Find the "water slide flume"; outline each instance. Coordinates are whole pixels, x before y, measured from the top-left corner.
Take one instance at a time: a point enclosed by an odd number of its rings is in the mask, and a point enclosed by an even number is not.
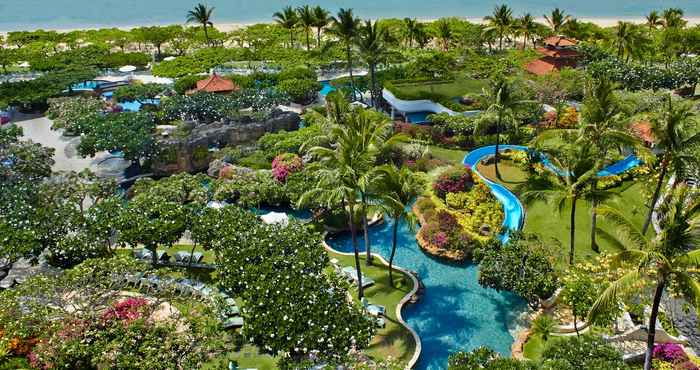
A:
[[[516,231],[521,229],[523,225],[525,217],[524,207],[517,197],[505,187],[487,178],[480,173],[477,168],[478,163],[489,156],[495,155],[496,151],[496,145],[491,145],[478,148],[473,150],[466,155],[463,161],[463,164],[470,167],[490,188],[493,194],[502,205],[504,211],[503,232],[500,237],[501,241],[505,244],[509,239],[509,231]],[[630,155],[625,158],[602,169],[597,175],[603,177],[621,174],[639,165],[641,162],[635,155]],[[528,151],[529,147],[520,145],[499,145],[499,153],[507,150],[516,151]],[[543,156],[542,162],[545,167],[556,174],[563,175],[563,171],[555,166]]]

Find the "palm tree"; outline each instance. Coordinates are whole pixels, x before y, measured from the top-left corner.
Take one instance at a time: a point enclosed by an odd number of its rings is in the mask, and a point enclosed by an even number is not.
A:
[[[357,240],[355,212],[358,204],[357,197],[361,189],[362,174],[371,169],[374,163],[375,154],[372,147],[363,142],[362,128],[370,126],[369,121],[375,118],[368,111],[351,109],[342,93],[329,95],[328,102],[328,116],[323,124],[330,142],[335,143],[329,147],[325,146],[314,146],[307,151],[317,159],[322,168],[318,171],[319,181],[316,187],[303,194],[299,201],[301,205],[310,199],[318,198],[320,194],[325,194],[323,198],[330,204],[331,200],[340,202],[347,215],[353,248],[358,279],[358,298],[362,298],[364,293]]]
[[[639,35],[634,24],[627,22],[619,21],[616,28],[615,43],[617,47],[617,55],[619,59],[626,55],[626,61],[629,61],[630,57],[637,49],[639,42]]]
[[[512,14],[512,10],[508,6],[504,4],[505,5],[497,5],[494,9],[492,15],[484,17],[484,20],[489,23],[488,28],[495,30],[498,36],[499,42],[499,49],[502,50],[503,48],[503,40],[512,25],[513,19]]]
[[[504,125],[507,122],[514,124],[516,119],[514,114],[516,109],[525,101],[517,100],[511,82],[505,78],[499,77],[491,82],[489,90],[484,89],[483,94],[488,106],[487,112],[495,114],[497,118],[496,125],[495,169],[496,176],[499,180],[502,179],[498,166],[500,156],[499,152],[500,140],[500,135]]]
[[[564,27],[572,20],[572,17],[561,10],[557,7],[552,11],[550,15],[543,15],[548,25],[556,35],[559,35]]]
[[[345,47],[346,52],[347,64],[353,98],[354,100],[355,94],[354,81],[352,73],[352,46],[357,35],[360,24],[360,20],[354,16],[352,9],[347,9],[341,8],[335,17],[332,17],[332,24],[328,31],[330,33],[338,37]]]
[[[580,145],[591,145],[597,153],[599,160],[596,170],[600,171],[607,162],[608,156],[612,149],[635,148],[639,151],[644,150],[641,141],[622,127],[624,121],[623,113],[614,93],[615,85],[607,79],[592,81],[587,84],[586,93],[579,131],[579,139]],[[598,204],[616,194],[614,192],[598,189],[596,176],[591,181],[590,199],[591,203],[591,247],[593,251],[599,252],[596,240],[597,208]]]
[[[677,8],[669,8],[664,10],[662,14],[663,22],[663,26],[666,28],[680,28],[684,27],[687,22],[683,19],[684,13],[683,9]]]
[[[402,219],[406,219],[410,227],[414,226],[416,221],[412,212],[408,211],[408,208],[415,198],[422,194],[425,189],[425,183],[423,178],[414,173],[406,167],[398,168],[394,165],[385,165],[379,168],[378,185],[381,195],[381,201],[394,221],[392,228],[392,249],[389,261],[389,277],[391,286],[394,286],[392,273],[393,269],[393,262],[397,246],[397,238],[398,226]]]
[[[414,40],[415,40],[418,32],[419,24],[415,18],[414,19],[408,18],[404,18],[403,22],[405,29],[405,36],[408,42],[408,47],[411,48]]]
[[[379,22],[375,21],[374,24],[368,19],[359,30],[358,35],[355,41],[358,50],[361,57],[369,67],[370,80],[371,86],[370,85],[371,105],[377,107],[376,93],[377,95],[376,72],[376,68],[377,64],[384,60],[387,54],[387,47],[385,40],[387,31],[385,27],[380,27]]]
[[[281,12],[274,12],[273,17],[278,24],[285,29],[289,30],[290,39],[290,43],[289,41],[290,48],[294,48],[294,28],[299,24],[299,19],[295,10],[290,6],[285,6]]]
[[[652,121],[652,133],[656,142],[656,149],[662,152],[660,160],[660,174],[649,207],[649,211],[642,230],[645,234],[649,227],[654,210],[659,198],[662,187],[669,169],[673,170],[675,178],[673,188],[687,175],[687,171],[690,166],[698,164],[698,159],[692,152],[700,147],[700,133],[695,131],[695,113],[690,105],[684,104],[674,105],[670,94],[667,99],[668,104]]]
[[[311,28],[314,27],[316,21],[314,11],[309,5],[305,5],[297,8],[298,23],[303,29],[305,33],[306,39],[306,44],[307,50],[310,50],[310,36]]]
[[[452,38],[452,31],[450,23],[447,19],[441,19],[436,22],[437,28],[437,37],[442,45],[442,49],[446,52],[449,48],[450,42]]]
[[[522,49],[524,50],[528,41],[532,40],[533,46],[534,47],[534,36],[537,32],[538,26],[533,17],[530,13],[526,13],[519,19],[517,24],[519,30],[522,34],[524,39]]]
[[[657,28],[658,26],[662,26],[664,24],[657,11],[653,10],[655,11],[652,11],[645,17],[647,26],[648,26],[650,31]]]
[[[594,303],[589,313],[589,321],[617,306],[621,295],[635,291],[639,294],[646,291],[645,287],[651,284],[655,286],[648,326],[647,344],[644,369],[650,370],[655,339],[655,332],[660,302],[665,289],[670,286],[677,286],[676,291],[684,295],[687,301],[697,305],[700,300],[700,281],[688,271],[700,268],[700,200],[698,192],[691,192],[684,184],[675,189],[671,195],[660,207],[660,233],[651,239],[642,232],[619,211],[608,207],[600,209],[600,214],[616,226],[616,237],[608,235],[620,252],[613,256],[614,267],[629,266],[628,272],[610,284]],[[646,282],[642,288],[640,282]]]
[[[544,148],[540,151],[548,154],[548,159],[556,169],[553,174],[544,179],[527,183],[523,187],[523,199],[528,203],[539,200],[545,201],[554,206],[559,213],[568,205],[570,205],[570,239],[569,264],[573,267],[575,251],[575,234],[577,202],[582,199],[586,199],[588,195],[590,182],[597,174],[595,155],[590,146],[581,145],[575,142],[569,142],[560,147]]]
[[[322,29],[326,27],[330,22],[330,13],[320,6],[316,6],[313,8],[314,22],[313,26],[316,27],[317,33],[317,47],[321,47],[321,33]]]
[[[198,23],[202,25],[206,41],[209,46],[209,42],[210,43],[207,26],[213,27],[213,23],[211,20],[214,7],[208,8],[205,4],[199,3],[195,8],[187,13],[186,22]]]
[[[546,342],[553,331],[554,332],[557,328],[558,324],[551,315],[545,314],[543,313],[536,318],[533,322],[532,331],[533,334],[538,335]]]

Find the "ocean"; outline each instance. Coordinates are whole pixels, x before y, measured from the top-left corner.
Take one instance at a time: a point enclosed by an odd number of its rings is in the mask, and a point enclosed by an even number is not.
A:
[[[365,18],[410,17],[425,19],[453,16],[480,18],[490,13],[495,5],[506,2],[513,9],[516,16],[528,12],[538,18],[557,6],[576,17],[608,19],[615,18],[641,18],[651,10],[672,7],[682,8],[689,17],[700,17],[700,0],[579,0],[562,2],[558,0],[385,0],[380,1],[352,0],[317,0],[313,1],[293,0],[201,0],[216,8],[213,18],[215,24],[246,23],[270,21],[273,13],[287,5],[296,6],[305,4],[320,5],[334,12],[341,8],[353,8],[358,16]],[[0,31],[42,29],[65,29],[183,23],[187,11],[196,5],[196,0],[0,0]]]

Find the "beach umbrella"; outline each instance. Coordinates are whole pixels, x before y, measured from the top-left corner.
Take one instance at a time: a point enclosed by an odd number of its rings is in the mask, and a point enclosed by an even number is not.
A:
[[[26,61],[24,61],[20,63],[19,62],[18,67],[23,68],[28,68],[30,67],[30,63]]]
[[[119,68],[119,72],[127,73],[135,71],[137,69],[135,66],[131,65],[127,65]]]
[[[165,61],[172,61],[176,59],[176,57],[172,56],[170,56],[163,59]]]

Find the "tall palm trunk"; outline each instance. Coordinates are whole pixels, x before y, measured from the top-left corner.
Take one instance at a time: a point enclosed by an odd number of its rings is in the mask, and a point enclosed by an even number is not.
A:
[[[597,253],[599,253],[599,248],[596,241],[596,237],[597,215],[597,202],[594,198],[591,203],[591,249]],[[594,179],[592,182],[591,187],[592,192],[595,192],[597,188],[597,180]]]
[[[203,25],[203,32],[204,30],[206,44],[209,46],[210,44],[209,36],[208,35],[208,31],[206,23],[204,24]]]
[[[647,346],[646,350],[644,366],[644,370],[651,370],[651,366],[655,336],[656,323],[661,299],[664,290],[665,282],[662,277],[657,283],[654,296],[651,313],[649,320],[648,329]]]
[[[145,248],[151,252],[152,260],[152,265],[155,267],[157,265],[158,261],[157,250],[157,246],[152,246],[154,247],[147,247]]]
[[[393,270],[393,262],[397,245],[397,235],[399,220],[400,217],[395,217],[392,233],[392,249],[389,261],[389,275],[391,287],[395,286],[394,285],[392,272]]]
[[[190,256],[188,260],[188,268],[191,267],[192,262],[194,253],[195,251],[196,245],[197,244],[193,242],[192,248],[191,249]]]
[[[355,223],[353,215],[354,211],[354,205],[352,202],[348,202],[349,209],[348,212],[348,219],[351,235],[352,244],[354,253],[354,257],[357,275],[358,279],[358,299],[361,299],[364,295],[360,263],[359,252],[357,242]]]
[[[371,245],[369,237],[368,228],[368,224],[366,208],[367,203],[366,199],[366,195],[363,191],[361,194],[362,208],[362,213],[363,233],[365,245],[366,257],[366,263],[369,267],[372,263]]]
[[[352,100],[356,100],[355,90],[352,69],[352,59],[351,54],[352,52],[350,42],[352,41],[348,41],[347,44],[346,50],[347,62],[348,74],[349,72],[350,85],[352,92]]]
[[[500,134],[502,118],[502,114],[499,110],[498,116],[498,120],[496,130],[496,137],[495,156],[495,160],[494,164],[495,168],[495,172],[497,179],[502,180],[502,176],[501,176],[498,165],[500,156],[499,152],[500,140]]]
[[[376,88],[376,65],[377,64],[374,63],[370,64],[370,71],[371,89],[370,93],[371,99],[371,103],[372,107],[377,107]]]
[[[293,29],[290,28],[290,48],[293,48],[294,46],[294,40]]]
[[[576,207],[576,203],[579,196],[575,195],[572,200],[572,204],[570,216],[570,241],[569,262],[572,267],[574,263],[575,241],[575,225]]]
[[[321,27],[317,27],[317,48],[320,48],[321,44]]]
[[[307,27],[305,31],[306,33],[306,41],[307,51],[310,50],[310,34],[309,36],[310,31]]]
[[[666,155],[661,164],[661,172],[654,192],[651,201],[648,214],[645,221],[643,228],[643,234],[646,234],[651,222],[652,216],[657,202],[660,195],[660,193],[668,168],[668,161]]]

